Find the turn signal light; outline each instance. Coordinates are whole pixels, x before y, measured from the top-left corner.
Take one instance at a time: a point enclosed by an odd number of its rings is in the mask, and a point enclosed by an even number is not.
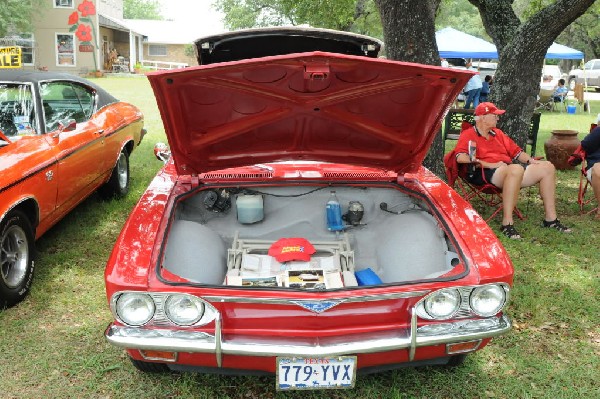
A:
[[[169,362],[175,362],[177,359],[177,352],[160,351],[152,350],[139,350],[139,352],[144,359],[151,360],[157,360]]]
[[[463,342],[458,343],[448,344],[447,347],[447,354],[453,354],[469,352],[476,350],[479,346],[481,344],[481,340],[477,340],[473,341]]]

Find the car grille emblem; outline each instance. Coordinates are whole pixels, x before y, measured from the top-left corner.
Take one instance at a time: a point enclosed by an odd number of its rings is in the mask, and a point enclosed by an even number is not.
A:
[[[53,170],[52,172],[51,170],[46,172],[46,177],[47,181],[51,181],[53,178]]]
[[[343,302],[344,301],[291,301],[294,303],[306,309],[316,313],[321,313],[334,307]]]

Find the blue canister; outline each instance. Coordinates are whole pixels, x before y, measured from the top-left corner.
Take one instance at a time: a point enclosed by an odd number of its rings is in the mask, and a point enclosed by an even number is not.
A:
[[[336,196],[335,191],[332,191],[329,199],[326,205],[326,209],[327,229],[330,231],[340,231],[344,229],[344,225],[342,219],[342,213],[340,204]]]

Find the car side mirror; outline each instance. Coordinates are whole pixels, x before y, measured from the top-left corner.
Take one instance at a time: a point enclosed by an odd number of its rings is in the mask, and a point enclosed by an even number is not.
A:
[[[159,142],[155,144],[154,151],[156,158],[164,163],[167,163],[171,156],[171,152],[169,147],[164,143]]]

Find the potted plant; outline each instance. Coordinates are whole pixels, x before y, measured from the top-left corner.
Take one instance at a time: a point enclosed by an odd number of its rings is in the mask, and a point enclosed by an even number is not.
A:
[[[137,74],[141,73],[142,66],[141,61],[140,63],[139,61],[135,63],[134,68],[134,72]]]

